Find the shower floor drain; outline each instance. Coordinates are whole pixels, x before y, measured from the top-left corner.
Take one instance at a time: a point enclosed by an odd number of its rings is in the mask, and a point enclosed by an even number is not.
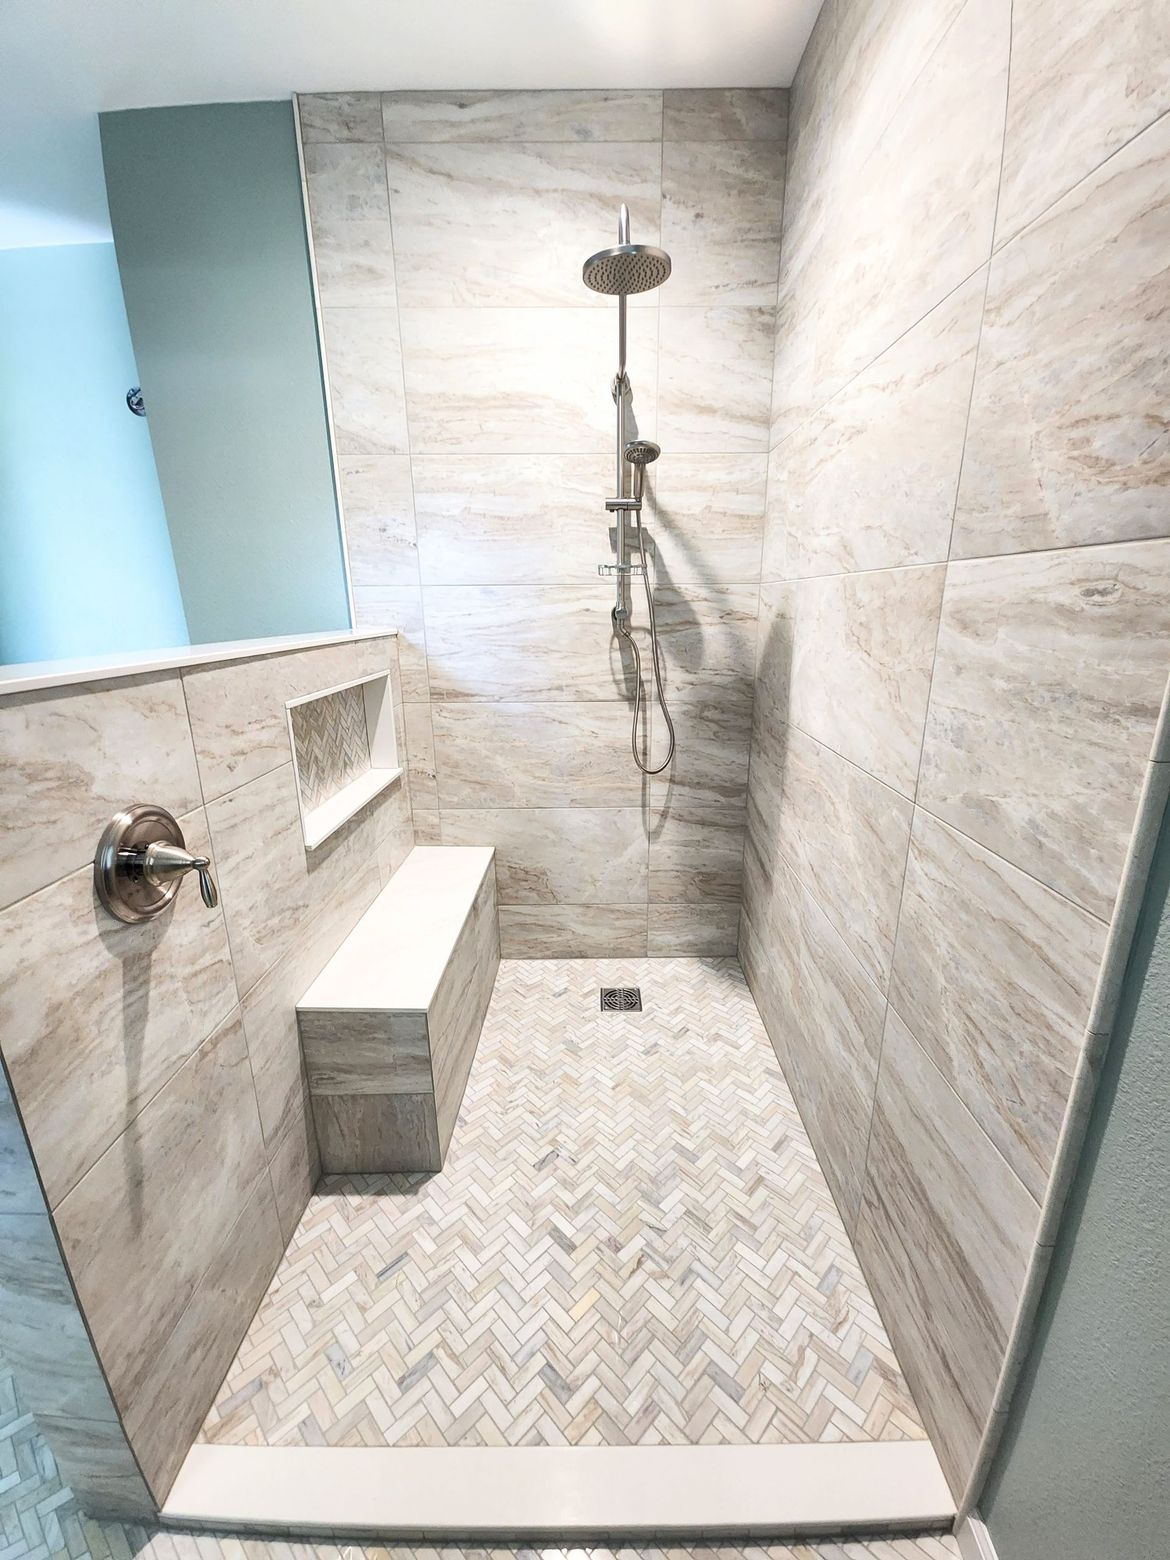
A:
[[[604,1012],[642,1012],[642,1004],[640,988],[600,988],[600,1009]]]

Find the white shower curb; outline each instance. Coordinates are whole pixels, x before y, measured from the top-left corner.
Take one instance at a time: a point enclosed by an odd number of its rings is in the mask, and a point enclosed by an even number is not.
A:
[[[938,1531],[952,1525],[956,1508],[933,1449],[924,1441],[727,1447],[424,1448],[193,1446],[161,1513],[167,1525],[426,1540],[440,1538],[520,1540],[536,1537],[767,1536]]]

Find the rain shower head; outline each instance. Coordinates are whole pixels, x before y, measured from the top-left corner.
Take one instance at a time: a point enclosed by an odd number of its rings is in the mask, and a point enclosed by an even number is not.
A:
[[[624,243],[595,253],[584,264],[582,274],[585,284],[595,292],[623,297],[653,289],[667,280],[671,273],[671,258],[663,249],[643,244]]]
[[[631,465],[637,468],[642,468],[656,461],[661,453],[660,446],[652,441],[646,440],[635,440],[626,443],[624,450],[625,460]]]

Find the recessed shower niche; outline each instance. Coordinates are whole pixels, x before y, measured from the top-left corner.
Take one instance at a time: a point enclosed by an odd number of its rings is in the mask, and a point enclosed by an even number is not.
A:
[[[286,707],[301,823],[306,848],[312,850],[324,842],[364,806],[401,776],[388,673],[379,673],[287,701]]]

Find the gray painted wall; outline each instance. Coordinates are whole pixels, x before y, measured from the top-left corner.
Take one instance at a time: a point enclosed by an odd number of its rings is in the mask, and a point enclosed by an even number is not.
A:
[[[1164,823],[1124,988],[1115,1041],[1110,1051],[1041,1312],[1038,1334],[982,1508],[1001,1560],[1152,1560],[1170,1545],[1170,904],[1170,815]]]
[[[128,111],[101,115],[101,133],[111,217],[128,315],[192,642],[345,628],[349,620],[326,422],[291,103],[261,102]]]

